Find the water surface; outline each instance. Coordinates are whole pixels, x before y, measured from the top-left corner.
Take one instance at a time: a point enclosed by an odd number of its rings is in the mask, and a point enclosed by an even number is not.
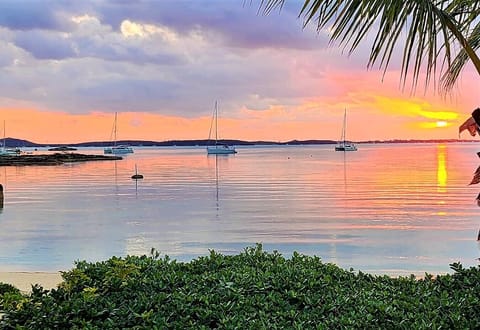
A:
[[[4,206],[0,215],[0,270],[18,270],[53,271],[71,269],[75,260],[97,261],[129,254],[148,254],[152,248],[177,259],[187,261],[200,255],[207,255],[211,249],[228,254],[237,253],[256,243],[262,243],[266,250],[277,250],[289,257],[293,251],[321,257],[324,262],[333,262],[342,267],[379,274],[399,275],[449,272],[449,263],[460,261],[466,266],[478,265],[479,250],[476,239],[480,224],[478,218],[480,210],[475,202],[480,186],[467,186],[479,162],[476,143],[454,144],[361,144],[358,152],[333,152],[334,146],[293,146],[239,147],[237,155],[207,156],[204,148],[136,148],[134,153],[119,161],[90,162],[53,166],[0,167],[0,182],[4,187]],[[131,179],[136,164],[144,179],[136,181]],[[87,148],[78,150],[85,153],[102,153],[102,149]]]

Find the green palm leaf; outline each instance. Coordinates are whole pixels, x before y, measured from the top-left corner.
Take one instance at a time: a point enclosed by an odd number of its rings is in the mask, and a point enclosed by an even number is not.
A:
[[[462,70],[469,60],[469,56],[466,50],[462,48],[453,61],[448,69],[444,73],[442,77],[442,89],[446,91],[451,90],[459,77]],[[479,25],[475,26],[468,40],[469,45],[474,49],[480,49],[480,23]]]

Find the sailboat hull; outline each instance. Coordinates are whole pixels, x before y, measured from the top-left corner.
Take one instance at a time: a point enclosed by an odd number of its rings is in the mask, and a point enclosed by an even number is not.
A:
[[[207,149],[207,154],[233,154],[237,153],[237,152],[234,147],[226,145],[216,145],[214,146],[208,146]]]
[[[351,144],[340,144],[335,147],[335,151],[357,151],[357,147],[355,145]]]
[[[21,154],[21,150],[17,148],[6,148],[4,147],[0,149],[0,156],[16,156]]]
[[[129,146],[124,146],[118,145],[120,146],[108,147],[104,149],[104,154],[123,154],[134,153],[133,148]]]

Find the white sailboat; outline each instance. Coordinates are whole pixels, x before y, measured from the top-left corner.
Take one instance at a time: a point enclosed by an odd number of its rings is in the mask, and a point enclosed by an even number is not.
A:
[[[22,151],[18,148],[7,148],[6,145],[6,137],[5,122],[4,120],[3,131],[3,141],[2,146],[0,149],[0,156],[15,156],[20,154],[21,152]]]
[[[133,153],[134,151],[132,147],[127,145],[118,145],[116,144],[117,136],[117,112],[115,112],[114,126],[113,131],[114,140],[113,141],[113,146],[104,148],[104,154],[124,154]]]
[[[344,116],[342,132],[342,136],[340,142],[339,140],[337,144],[335,147],[335,151],[357,151],[357,147],[352,142],[346,141],[346,110],[345,108]]]
[[[218,113],[217,100],[215,103],[214,113],[213,113],[209,136],[209,140],[211,140],[211,134],[213,122],[215,123],[215,143],[216,144],[207,146],[207,154],[233,154],[237,153],[234,146],[230,146],[224,143],[219,143],[218,140]]]

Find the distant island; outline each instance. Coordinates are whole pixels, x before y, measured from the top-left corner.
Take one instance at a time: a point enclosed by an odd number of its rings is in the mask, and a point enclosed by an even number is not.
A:
[[[5,146],[9,147],[30,148],[42,148],[44,147],[58,150],[73,150],[79,147],[103,147],[112,145],[111,141],[102,141],[86,142],[67,144],[59,144],[53,143],[45,144],[37,143],[26,140],[14,138],[5,138]],[[127,140],[117,141],[117,144],[125,144],[138,147],[143,146],[149,147],[160,146],[205,146],[212,144],[213,140],[203,139],[201,140],[174,140],[160,141],[138,140]],[[233,140],[225,139],[218,142],[239,146],[268,145],[316,145],[335,144],[339,141],[331,140],[293,140],[284,142],[274,141],[255,141]],[[382,140],[360,141],[353,141],[358,144],[375,143],[439,143],[468,142],[477,142],[474,140],[443,139],[426,140],[410,139],[403,140],[396,139],[392,140]]]

